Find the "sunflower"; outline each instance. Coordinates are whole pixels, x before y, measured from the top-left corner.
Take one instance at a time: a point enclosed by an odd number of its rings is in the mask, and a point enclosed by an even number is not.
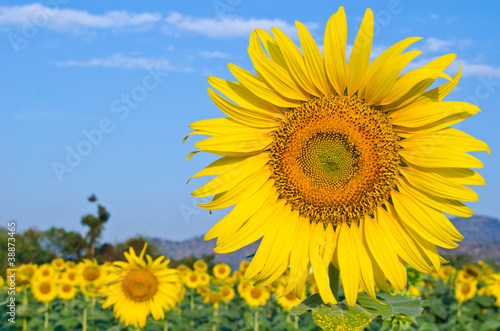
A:
[[[221,279],[222,280],[227,278],[231,273],[231,268],[229,265],[222,263],[218,263],[220,264],[216,264],[213,268],[213,274],[217,279]]]
[[[73,270],[77,268],[77,264],[73,261],[68,260],[68,261],[65,262],[65,269],[66,271],[71,270]]]
[[[41,302],[47,303],[53,301],[57,296],[58,292],[56,283],[52,279],[48,278],[38,278],[32,281],[31,289],[35,299]]]
[[[68,282],[74,285],[76,285],[78,284],[80,279],[77,269],[65,269],[67,270],[63,273],[62,274],[62,281]]]
[[[28,285],[31,281],[36,275],[37,269],[37,265],[30,263],[28,264],[24,264],[19,267],[17,276],[18,280],[16,280],[16,283],[20,285]]]
[[[74,298],[78,292],[77,288],[73,285],[75,284],[65,281],[61,281],[63,282],[59,283],[58,290],[58,297],[64,300],[70,300]]]
[[[258,307],[266,304],[269,299],[270,299],[270,293],[268,289],[264,288],[255,287],[251,285],[242,293],[244,294],[241,295],[248,305],[248,306],[253,307]]]
[[[462,302],[470,300],[476,295],[477,289],[477,281],[475,280],[470,282],[464,283],[457,283],[455,287],[455,297],[457,301],[461,303]]]
[[[210,275],[208,273],[204,272],[200,272],[199,275],[199,286],[209,286],[210,284]]]
[[[284,311],[290,311],[292,307],[296,306],[300,304],[302,300],[297,297],[294,292],[295,291],[291,291],[287,294],[279,297],[277,299],[278,304],[282,307]]]
[[[110,285],[107,290],[107,296],[102,306],[104,309],[113,306],[114,315],[127,326],[131,325],[135,327],[145,328],[147,316],[151,314],[155,320],[165,319],[165,310],[171,310],[175,306],[180,294],[181,285],[179,279],[178,270],[166,267],[171,260],[165,260],[165,255],[153,260],[149,255],[145,255],[147,243],[138,257],[131,247],[129,251],[124,253],[127,262],[118,261],[114,263],[114,269],[106,278],[106,283]]]
[[[214,310],[218,310],[219,308],[219,304],[223,299],[222,295],[220,292],[216,292],[210,291],[204,296],[204,303],[212,302]]]
[[[352,48],[348,63],[345,59],[347,28],[343,7],[329,19],[325,32],[324,57],[303,24],[296,22],[302,51],[279,29],[272,28],[273,36],[260,28],[251,33],[248,51],[257,75],[231,64],[229,68],[239,83],[209,76],[208,81],[216,91],[208,89],[209,96],[228,117],[199,121],[191,124],[192,133],[213,136],[193,144],[199,149],[189,154],[187,159],[201,151],[223,156],[192,177],[217,176],[191,194],[196,197],[215,196],[211,202],[198,204],[210,210],[235,207],[205,235],[206,241],[217,237],[216,253],[231,253],[263,237],[263,239],[244,276],[263,286],[270,283],[290,267],[290,279],[286,291],[301,293],[311,265],[324,302],[336,303],[329,285],[328,268],[331,263],[341,272],[347,304],[355,305],[359,283],[371,297],[375,299],[375,286],[387,292],[386,279],[400,292],[406,285],[406,262],[425,274],[439,269],[442,260],[435,247],[454,248],[463,237],[442,212],[467,218],[473,211],[459,201],[476,201],[479,197],[473,190],[461,185],[484,184],[483,178],[470,168],[482,168],[482,162],[465,152],[489,150],[486,144],[451,126],[481,111],[476,106],[465,102],[441,101],[458,83],[462,69],[452,78],[443,72],[455,58],[455,54],[444,55],[419,68],[401,74],[405,67],[422,52],[415,51],[402,52],[421,38],[413,37],[397,42],[369,64],[374,22],[372,10],[367,10]],[[437,78],[447,79],[443,85],[427,91]]]
[[[487,287],[490,294],[498,298],[500,298],[500,273],[498,273],[490,276],[490,278],[487,282]]]
[[[99,283],[103,280],[105,275],[103,271],[94,258],[94,260],[84,259],[82,262],[78,263],[78,272],[82,285],[95,284]]]
[[[37,277],[44,278],[50,278],[54,277],[55,271],[49,264],[41,264],[43,265],[39,266],[37,273]]]
[[[208,270],[208,266],[207,263],[201,260],[196,260],[193,265],[193,269],[200,272],[204,272]]]
[[[51,261],[51,265],[54,269],[58,271],[62,271],[65,269],[66,265],[64,259],[60,258],[56,258]]]
[[[471,282],[475,280],[480,276],[480,272],[478,268],[472,265],[466,265],[458,272],[457,276],[456,281],[465,283],[467,282]]]
[[[235,296],[235,291],[233,287],[227,285],[220,288],[219,291],[222,297],[222,301],[227,302],[232,301]]]
[[[441,267],[438,273],[438,276],[446,283],[448,283],[450,276],[456,274],[456,270],[453,266],[449,265],[445,265]]]

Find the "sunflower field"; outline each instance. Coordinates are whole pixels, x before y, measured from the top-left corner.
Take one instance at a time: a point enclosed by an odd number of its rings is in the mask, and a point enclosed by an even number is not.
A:
[[[251,281],[243,276],[250,262],[242,261],[238,270],[231,270],[231,266],[221,263],[210,266],[201,259],[189,266],[181,265],[174,269],[168,267],[169,260],[162,256],[154,260],[143,251],[138,256],[132,248],[125,255],[127,261],[99,264],[94,260],[85,259],[77,263],[57,258],[50,263],[41,265],[25,264],[16,268],[15,278],[9,276],[11,269],[7,270],[6,279],[2,278],[2,305],[7,305],[12,297],[11,287],[15,287],[15,324],[3,320],[0,330],[320,330],[309,315],[297,316],[293,311],[303,298],[319,291],[312,273],[307,279],[303,294],[298,298],[294,291],[282,296],[290,274],[285,273],[266,287],[254,287]],[[386,320],[374,319],[365,330],[498,330],[500,326],[500,272],[480,260],[478,265],[467,264],[458,270],[450,265],[445,265],[437,272],[425,275],[409,266],[408,273],[408,286],[400,293],[408,298],[421,297],[424,301],[424,312],[416,318],[396,314]]]

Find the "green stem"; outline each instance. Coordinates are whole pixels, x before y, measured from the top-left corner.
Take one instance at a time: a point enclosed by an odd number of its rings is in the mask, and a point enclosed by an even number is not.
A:
[[[27,307],[28,305],[28,298],[27,289],[24,289],[23,292],[23,300],[22,302],[23,306]],[[23,323],[23,331],[27,331],[27,319],[25,318],[24,317],[22,321]]]
[[[294,327],[295,329],[299,329],[299,316],[295,316],[294,319],[295,319],[294,323]]]
[[[191,293],[190,304],[191,312],[193,312],[194,308],[194,291],[193,289]],[[194,326],[194,321],[195,320],[191,319],[190,324],[192,326]]]
[[[44,324],[44,328],[47,330],[49,326],[49,304],[47,301],[45,304],[45,312],[44,316],[45,314]]]
[[[163,330],[164,331],[168,331],[168,324],[165,324]]]
[[[330,287],[332,291],[334,297],[338,304],[339,283],[340,278],[339,275],[339,270],[336,269],[333,265],[334,264],[330,264],[328,268],[328,274],[330,282]]]
[[[259,317],[258,310],[255,310],[254,317],[254,331],[258,331],[259,329]]]
[[[82,326],[82,331],[87,331],[87,307],[85,307],[83,311]]]

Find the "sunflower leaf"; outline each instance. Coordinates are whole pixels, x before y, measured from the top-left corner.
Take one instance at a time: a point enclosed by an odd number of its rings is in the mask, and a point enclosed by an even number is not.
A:
[[[323,302],[319,294],[317,293],[316,293],[307,298],[298,305],[292,308],[290,312],[291,316],[299,316],[307,313],[323,304]]]

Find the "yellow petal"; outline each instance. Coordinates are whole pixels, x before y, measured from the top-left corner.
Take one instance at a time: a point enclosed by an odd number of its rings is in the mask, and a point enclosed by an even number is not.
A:
[[[283,117],[276,113],[272,114],[268,112],[256,112],[249,109],[246,109],[235,104],[230,102],[208,87],[208,93],[213,102],[227,115],[232,119],[244,125],[262,128],[276,127],[280,125],[278,118]]]
[[[347,89],[348,95],[352,95],[357,91],[363,89],[362,83],[364,82],[368,67],[370,56],[373,36],[374,20],[372,11],[368,8],[366,11],[352,49],[349,59],[347,69]]]
[[[420,127],[436,123],[439,124],[439,121],[454,115],[460,115],[461,118],[466,118],[480,111],[478,107],[472,104],[464,102],[445,101],[443,102],[437,102],[403,108],[393,112],[389,112],[389,117],[393,118],[391,121],[393,125],[397,125],[411,128]]]
[[[249,47],[248,52],[256,70],[274,90],[286,98],[298,100],[309,100],[309,97],[306,92],[299,88],[290,75],[288,71],[270,59],[260,54],[256,51]]]
[[[240,183],[224,194],[216,200],[207,203],[203,203],[197,204],[201,207],[207,209],[223,209],[245,200],[255,194],[255,192],[262,188],[262,187],[269,179],[271,173],[268,167],[265,168],[252,174]]]
[[[439,271],[441,263],[441,258],[438,253],[436,245],[426,240],[410,227],[406,225],[406,229],[415,240],[418,243],[419,247],[424,253],[434,266],[435,270]]]
[[[323,255],[323,263],[325,268],[327,268],[331,262],[333,258],[337,244],[338,236],[338,232],[335,232],[331,223],[329,223],[326,228],[325,231],[325,239]]]
[[[255,214],[228,240],[215,248],[214,247],[214,252],[219,253],[229,253],[248,245],[262,237],[267,231],[270,224],[269,220],[276,216],[280,209],[279,207],[284,203],[280,202],[276,202],[267,205],[262,208]]]
[[[205,139],[194,144],[197,147],[205,151],[215,154],[226,156],[242,156],[263,151],[273,142],[273,138],[269,134],[262,130],[258,129],[248,129],[238,133],[234,133],[219,135]]]
[[[399,150],[399,154],[402,156],[406,163],[410,163],[421,167],[434,168],[462,167],[467,168],[482,168],[483,166],[482,162],[475,157],[464,152],[452,149],[446,145],[430,145],[432,146],[421,144],[423,145],[415,145]]]
[[[388,279],[395,286],[398,291],[404,290],[406,285],[406,268],[401,264],[394,248],[395,247],[390,246],[391,242],[387,237],[390,235],[385,232],[383,227],[379,226],[378,222],[370,218],[372,217],[365,216],[364,227],[365,239],[368,245],[369,250]]]
[[[377,105],[381,103],[382,99],[386,97],[391,91],[400,74],[407,65],[417,56],[422,53],[419,51],[411,51],[398,56],[388,61],[375,73],[371,79],[367,80],[367,82],[364,96],[366,103]]]
[[[297,47],[286,34],[277,28],[272,27],[272,31],[280,49],[281,50],[286,62],[291,76],[300,88],[309,93],[316,96],[320,96],[321,95],[312,82],[309,76],[302,54]]]
[[[275,39],[266,31],[262,29],[256,29],[255,32],[258,37],[264,46],[264,47],[272,60],[285,69],[288,70],[287,64],[281,51]],[[266,55],[265,54],[262,50],[262,55]]]
[[[420,74],[425,72],[428,70],[440,72],[443,72],[451,63],[456,58],[456,54],[447,54],[432,61],[418,69],[415,69],[413,75],[410,71],[407,78],[409,83],[414,85],[414,87],[407,91],[407,93],[397,100],[392,103],[387,104],[388,109],[392,109],[402,107],[410,103],[417,98],[435,81],[437,77],[443,77],[452,80],[446,75],[433,77],[435,76],[433,75],[426,79],[421,80],[420,79]],[[418,84],[414,84],[410,78],[414,77],[417,81],[420,80]]]
[[[367,84],[374,78],[376,73],[384,66],[386,66],[387,62],[397,57],[408,47],[412,44],[421,39],[421,37],[411,37],[403,40],[393,45],[381,54],[369,65],[366,77]]]
[[[327,95],[331,92],[328,84],[323,57],[317,45],[307,29],[302,23],[295,21],[298,32],[302,50],[304,54],[304,61],[311,80],[314,85],[323,95]]]
[[[283,97],[274,90],[261,79],[255,76],[249,72],[230,63],[229,62],[228,67],[235,77],[237,79],[247,88],[253,93],[262,99],[267,101],[279,107],[291,107],[289,108],[300,106],[301,102],[297,100],[289,99]]]
[[[346,297],[346,301],[351,308],[356,304],[360,278],[360,269],[358,256],[354,241],[354,237],[355,233],[353,234],[349,226],[344,221],[341,225],[338,242],[338,261],[341,274],[345,297]]]
[[[249,91],[246,87],[241,84],[236,82],[232,82],[216,77],[211,76],[207,78],[210,85],[227,97],[242,107],[264,115],[273,114],[282,114],[282,112],[269,102],[261,99]]]
[[[307,277],[309,268],[307,267],[309,262],[309,247],[311,232],[311,226],[309,221],[305,218],[299,217],[297,230],[300,235],[300,239],[295,242],[292,248],[290,258],[290,278],[286,288],[284,291],[285,294],[289,293],[299,282],[306,274]]]
[[[352,235],[354,245],[357,250],[357,255],[359,259],[360,271],[361,276],[360,278],[361,284],[366,293],[370,296],[373,300],[378,301],[376,297],[374,276],[372,263],[370,258],[367,252],[368,250],[365,246],[363,239],[365,239],[365,235],[362,229],[358,228],[356,224],[352,222],[351,227],[353,233],[353,237]],[[363,220],[360,220],[360,227],[363,228]]]
[[[478,194],[469,188],[461,186],[436,173],[426,172],[414,167],[400,167],[400,171],[407,180],[416,188],[427,193],[441,198],[448,199],[466,201],[478,201]]]
[[[454,248],[459,245],[453,241],[463,240],[463,236],[458,232],[447,218],[441,213],[423,204],[417,202],[413,199],[405,194],[393,191],[391,197],[395,208],[402,222],[410,227],[428,241],[445,248]]]
[[[439,210],[449,214],[461,217],[468,217],[472,216],[473,212],[471,209],[460,202],[455,200],[440,198],[429,194],[414,187],[403,177],[397,177],[398,187],[402,186],[405,191],[411,196],[423,203],[437,210]]]
[[[390,212],[388,212],[383,208],[378,206],[376,217],[379,225],[387,235],[387,239],[400,257],[416,269],[422,272],[427,273],[431,272],[432,270],[431,266],[426,262],[422,255],[418,245],[406,230],[398,218],[393,206],[389,205]]]
[[[479,151],[486,151],[490,156],[490,150],[488,145],[484,142],[471,136],[464,132],[453,128],[447,128],[438,131],[419,134],[415,134],[400,142],[400,145],[406,148],[410,148],[418,146],[430,146],[431,148],[436,145],[447,146],[447,148],[451,148],[458,151],[468,152]],[[468,167],[467,165],[462,167]]]
[[[329,20],[326,27],[324,41],[324,59],[326,74],[331,84],[339,95],[343,95],[346,87],[346,72],[347,68],[346,63],[346,49],[347,31],[346,16],[343,8],[341,5],[337,13],[333,14]]]
[[[400,102],[409,98],[408,94],[413,95],[412,92],[418,90],[421,84],[426,84],[430,80],[434,80],[439,77],[445,78],[451,81],[451,77],[441,71],[437,70],[424,68],[419,68],[406,73],[400,77],[398,79],[390,92],[380,103],[382,105],[388,105],[393,103]]]
[[[337,302],[334,297],[329,284],[329,279],[327,271],[322,262],[320,250],[324,243],[324,234],[323,223],[317,223],[314,228],[311,238],[310,245],[309,249],[310,259],[316,282],[318,286],[321,297],[324,303],[331,303],[336,304]]]
[[[266,165],[269,160],[269,153],[261,153],[248,158],[241,162],[239,162],[237,167],[223,174],[218,176],[196,190],[192,192],[192,195],[196,197],[204,197],[209,196],[232,189],[235,186],[241,182],[253,172],[260,170]]]

